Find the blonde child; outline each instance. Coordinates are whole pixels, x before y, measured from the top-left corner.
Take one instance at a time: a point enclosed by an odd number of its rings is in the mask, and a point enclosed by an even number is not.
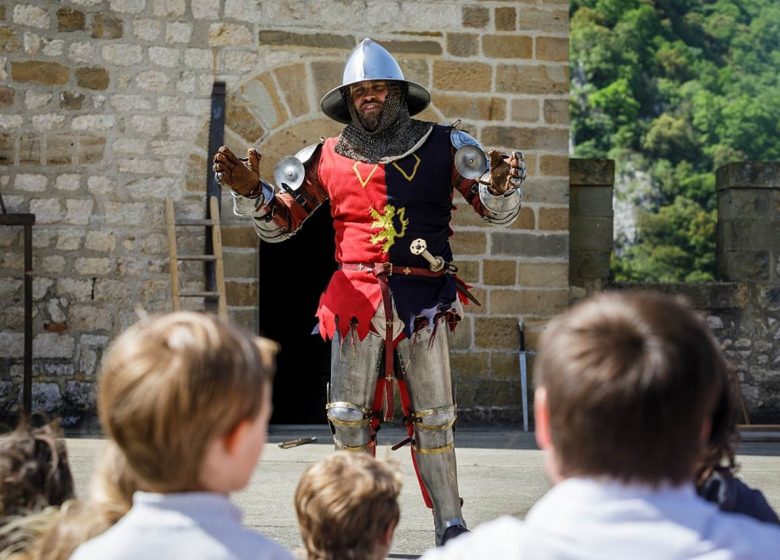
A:
[[[136,478],[140,490],[134,493],[132,509],[106,532],[76,549],[74,560],[150,558],[227,559],[261,558],[286,560],[292,556],[280,546],[241,525],[241,511],[229,501],[228,494],[245,488],[263,450],[271,408],[271,380],[274,368],[275,345],[207,315],[184,312],[141,321],[120,336],[107,353],[99,384],[98,407],[103,428],[123,453]]]

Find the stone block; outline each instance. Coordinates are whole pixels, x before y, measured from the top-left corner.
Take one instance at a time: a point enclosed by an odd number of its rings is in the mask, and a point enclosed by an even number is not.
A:
[[[252,145],[256,144],[261,138],[264,135],[265,131],[255,115],[251,111],[246,103],[242,103],[240,99],[233,95],[227,104],[226,111],[226,125],[234,132],[243,138],[247,144]]]
[[[122,19],[112,17],[102,14],[95,14],[92,21],[92,37],[96,39],[114,39],[121,38],[124,34]]]
[[[190,42],[193,28],[192,24],[184,22],[172,22],[167,24],[165,38],[166,43],[171,44],[185,44]]]
[[[65,359],[74,357],[75,345],[75,340],[70,334],[56,333],[48,333],[44,332],[35,335],[33,339],[33,354],[37,359],[50,358],[61,358]]]
[[[719,278],[728,281],[738,281],[765,282],[770,280],[771,274],[769,253],[766,251],[747,251],[743,249],[738,251],[721,251],[717,260]]]
[[[556,9],[552,10],[533,7],[523,7],[519,14],[519,29],[525,31],[560,33],[567,33],[569,25],[568,13],[568,9]]]
[[[569,100],[549,99],[544,100],[544,119],[547,124],[560,125],[569,125]]]
[[[568,176],[569,172],[570,164],[568,156],[548,155],[543,155],[540,160],[540,171],[542,175],[551,176]]]
[[[146,4],[146,0],[109,0],[110,7],[112,11],[127,14],[137,14],[144,11]]]
[[[287,112],[278,95],[277,88],[270,74],[263,74],[241,86],[239,94],[243,99],[235,97],[233,102],[237,105],[243,104],[245,107],[249,108],[258,115],[260,123],[272,128],[281,125],[288,117]]]
[[[355,46],[356,42],[354,37],[350,35],[325,33],[297,33],[285,31],[273,30],[260,30],[258,34],[259,45],[290,47],[288,46],[294,46],[312,48],[317,48],[340,49],[350,50]]]
[[[36,134],[24,134],[19,137],[19,149],[18,153],[20,165],[39,165],[41,162],[42,151],[41,146],[41,137]]]
[[[13,28],[6,26],[0,26],[0,52],[15,52],[21,49],[22,44],[16,32]]]
[[[69,134],[55,135],[48,135],[46,145],[45,159],[48,164],[59,165],[69,165],[75,162],[76,148],[76,142],[74,137]]]
[[[59,278],[57,282],[56,292],[62,296],[74,301],[87,301],[91,300],[93,296],[94,284],[93,280],[89,279]]]
[[[478,6],[467,6],[462,7],[462,23],[463,27],[468,28],[485,29],[490,21],[490,12],[489,8]]]
[[[521,379],[519,360],[517,347],[511,352],[499,352],[495,351],[491,353],[491,363],[492,377],[499,381],[516,381]],[[534,383],[532,372],[533,368],[534,359],[533,355],[527,355],[526,359],[527,369],[527,388],[529,392],[529,409],[532,408]]]
[[[32,407],[35,411],[49,414],[59,410],[62,405],[62,398],[58,383],[48,382],[46,383],[32,383]]]
[[[508,286],[514,285],[516,281],[516,276],[517,262],[515,259],[509,260],[498,260],[486,259],[483,263],[483,283],[487,285]]]
[[[29,203],[30,212],[36,214],[36,224],[45,224],[58,223],[62,218],[62,209],[60,200],[56,199],[31,199]]]
[[[511,102],[511,117],[513,121],[524,122],[538,122],[539,118],[539,101],[536,99],[513,99]]]
[[[468,33],[448,33],[446,36],[446,44],[447,52],[452,55],[458,57],[469,57],[476,56],[479,51],[479,35]]]
[[[610,252],[605,250],[600,250],[572,249],[570,260],[570,281],[572,286],[590,287],[594,281],[607,282],[610,272]]]
[[[569,207],[561,208],[541,207],[539,210],[539,224],[538,226],[540,230],[553,230],[568,231],[569,227]],[[597,225],[599,229],[595,231],[601,231],[604,225],[599,222]],[[610,235],[611,233],[611,225],[610,227]]]
[[[135,77],[135,82],[139,90],[151,92],[162,92],[168,87],[169,79],[165,73],[157,71],[147,71],[139,74]]]
[[[500,35],[482,35],[482,46],[483,54],[490,58],[529,59],[533,58],[533,39],[528,36],[513,34],[504,34]]]
[[[8,87],[0,87],[0,107],[8,107],[13,105],[15,97],[15,89]]]
[[[24,355],[24,334],[16,332],[2,331],[0,334],[0,348],[3,349],[2,353],[4,358],[22,358]]]
[[[70,310],[69,321],[71,328],[75,331],[83,331],[93,333],[100,331],[107,333],[113,333],[114,313],[112,309],[93,305],[73,305]],[[124,294],[125,299],[127,294]],[[118,303],[124,300],[120,300]]]
[[[119,66],[131,66],[139,64],[143,61],[143,50],[141,46],[137,45],[113,43],[107,45],[103,45],[101,52],[103,59],[110,63]],[[156,62],[154,58],[151,59]]]
[[[46,114],[42,115],[34,115],[32,118],[32,123],[34,128],[41,131],[49,130],[58,128],[62,128],[65,121],[65,116],[58,114]]]
[[[87,225],[93,212],[94,202],[92,199],[68,199],[65,201],[66,205],[66,210],[64,219],[64,223],[79,225]]]
[[[83,42],[75,42],[69,45],[68,50],[68,56],[72,61],[83,64],[91,64],[95,62],[95,58],[97,55],[97,48],[98,46],[93,40]]]
[[[556,94],[568,94],[569,84],[568,68],[562,65],[541,65],[499,64],[496,70],[496,91],[500,93],[541,95]]]
[[[69,8],[60,8],[57,13],[58,32],[71,32],[85,29],[85,16],[83,12]]]
[[[15,140],[13,136],[6,134],[0,134],[0,165],[14,165],[16,161],[16,151]]]
[[[433,83],[436,88],[449,91],[489,92],[492,88],[492,67],[488,64],[477,62],[461,62],[442,60],[435,60],[433,68]]]
[[[213,0],[191,0],[191,6],[192,14],[195,19],[219,19],[219,5],[214,3]]]
[[[523,150],[539,150],[565,153],[568,149],[568,141],[569,131],[565,129],[553,129],[541,127],[536,128],[526,127],[490,125],[483,128],[481,137],[484,144],[510,149],[514,147]]]
[[[64,91],[60,93],[59,100],[59,104],[60,108],[68,110],[80,110],[86,97],[82,94],[77,92],[70,92]]]
[[[501,98],[484,96],[472,97],[461,95],[441,94],[436,96],[436,106],[447,119],[455,119],[460,118],[474,120],[505,120],[507,100]]]
[[[491,291],[489,301],[491,315],[536,315],[548,317],[560,313],[568,307],[569,297],[568,289],[537,289],[503,290],[496,289]]]
[[[62,85],[66,84],[69,78],[70,72],[68,67],[56,62],[48,62],[29,60],[27,61],[11,61],[11,79],[20,82],[35,82],[44,85]]]
[[[449,343],[449,347],[452,351],[465,350],[470,350],[472,347],[473,322],[471,317],[464,317],[459,323],[455,330],[448,333]]]
[[[521,400],[519,379],[512,381],[501,381],[484,379],[478,383],[475,399],[477,403],[481,403],[491,407],[515,407],[519,405]]]
[[[515,7],[496,7],[494,17],[496,30],[501,31],[513,31],[516,29],[517,15],[517,11]]]
[[[14,24],[42,29],[50,29],[50,24],[48,12],[44,9],[33,5],[15,4],[13,12],[13,20]]]
[[[770,162],[748,161],[731,163],[720,167],[716,172],[716,186],[719,191],[734,188],[780,188],[780,162]]]
[[[310,67],[315,90],[314,94],[316,99],[321,99],[327,92],[340,83],[343,75],[343,61],[315,61],[310,64]]]
[[[152,11],[154,16],[159,17],[180,17],[184,15],[186,10],[186,0],[152,0]]]
[[[81,243],[83,239],[83,236],[80,232],[67,230],[69,231],[59,231],[56,244],[56,249],[60,251],[72,251],[77,250],[81,247]]]
[[[458,269],[458,277],[467,283],[477,283],[481,282],[480,269],[480,260],[462,260],[457,254],[455,257],[455,262]]]
[[[222,227],[221,231],[223,246],[237,248],[258,248],[259,240],[253,228],[244,225],[237,227]]]
[[[450,357],[450,365],[453,377],[459,382],[477,381],[485,378],[489,376],[490,369],[489,360],[491,355],[487,352],[472,352],[467,353],[459,352],[451,352]]]
[[[220,46],[253,46],[253,38],[249,27],[237,24],[221,23],[214,23],[209,26],[208,40],[208,44],[213,47]]]
[[[506,350],[518,348],[518,332],[517,319],[513,317],[511,318],[490,316],[492,317],[481,317],[476,319],[475,334],[475,340],[477,348]]]
[[[88,164],[97,163],[103,160],[106,140],[104,136],[80,135],[78,139],[77,157],[80,164]]]
[[[70,380],[65,383],[63,397],[70,412],[75,412],[75,411],[94,414],[97,408],[96,397],[96,387],[94,383],[84,381]]]
[[[396,57],[401,57],[404,55],[420,55],[437,56],[443,54],[443,49],[440,42],[433,40],[382,40],[382,46],[384,47]]]
[[[109,258],[81,257],[76,259],[74,267],[76,273],[86,276],[103,276],[108,275],[112,270],[111,261]]]
[[[568,61],[569,55],[569,45],[568,38],[537,36],[535,39],[535,51],[536,59],[542,61],[551,61],[564,62]]]
[[[176,48],[162,47],[149,47],[149,58],[155,65],[167,68],[175,68],[180,65],[181,57],[181,50]]]
[[[526,206],[522,207],[516,220],[511,224],[510,229],[532,230],[535,229],[536,218],[533,209]]]
[[[304,64],[291,64],[275,70],[274,74],[286,99],[289,108],[293,117],[299,117],[306,114],[310,111],[307,88],[303,86],[308,83],[308,78],[306,72],[306,68]]]
[[[258,298],[258,287],[256,281],[227,281],[225,286],[228,304],[234,306],[252,306],[257,304]]]
[[[257,312],[256,308],[232,308],[228,307],[228,315],[231,322],[235,324],[240,325],[248,329],[252,332],[258,332],[258,325]]]
[[[245,253],[247,252],[235,253],[226,251],[223,256],[224,258],[224,270],[226,278],[236,279],[255,280],[258,278],[258,256],[257,252]]]
[[[615,179],[615,164],[614,160],[606,159],[587,159],[571,158],[569,172],[571,185],[589,185],[610,186],[614,185]]]
[[[521,260],[519,264],[518,273],[518,284],[523,287],[529,288],[566,288],[569,283],[569,264],[564,262],[537,262]]]
[[[450,242],[454,255],[470,255],[485,254],[487,249],[487,238],[485,232],[467,231],[459,231],[456,235],[451,238]]]
[[[572,186],[570,193],[571,195],[570,209],[572,217],[604,217],[611,218],[613,215],[613,188],[610,186]]]
[[[568,258],[569,242],[569,233],[554,233],[541,235],[529,233],[495,231],[492,235],[492,243],[491,254],[522,257],[537,257],[555,259],[563,259]]]
[[[151,42],[155,42],[160,38],[162,31],[162,22],[151,19],[137,19],[133,21],[133,33],[136,38],[142,41]]]

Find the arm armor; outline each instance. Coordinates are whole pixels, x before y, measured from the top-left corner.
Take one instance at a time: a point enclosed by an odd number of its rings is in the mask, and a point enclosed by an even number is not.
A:
[[[522,193],[521,189],[512,189],[501,195],[495,195],[491,193],[485,184],[459,176],[453,165],[453,185],[463,195],[466,200],[483,219],[487,223],[493,225],[509,225],[515,220],[519,213],[521,207]],[[453,128],[450,135],[453,152],[467,144],[483,149],[476,139],[464,132]],[[486,168],[482,180],[490,181],[489,169]]]
[[[289,238],[299,230],[305,220],[328,198],[325,190],[320,183],[317,171],[322,143],[302,149],[296,156],[303,163],[306,174],[303,183],[297,191],[301,191],[299,198],[302,202],[297,201],[288,193],[281,191],[274,192],[273,188],[261,181],[262,193],[256,200],[234,194],[234,214],[252,217],[257,235],[263,240],[272,243],[280,242]]]

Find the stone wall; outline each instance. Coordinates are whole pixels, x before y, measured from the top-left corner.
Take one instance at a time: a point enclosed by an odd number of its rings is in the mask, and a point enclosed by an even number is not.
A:
[[[339,83],[345,57],[358,41],[369,35],[395,52],[407,77],[430,87],[434,101],[422,117],[447,123],[458,119],[488,147],[524,149],[530,166],[526,204],[517,223],[507,230],[489,230],[458,200],[453,244],[464,279],[473,285],[484,306],[471,310],[453,338],[453,363],[463,415],[479,419],[516,415],[520,400],[516,358],[517,320],[527,322],[531,346],[546,318],[568,305],[568,3],[561,0],[529,1],[425,0],[282,0],[76,0],[56,2],[2,0],[0,8],[0,188],[10,212],[35,212],[34,245],[34,407],[76,422],[94,410],[94,379],[105,347],[120,330],[135,320],[135,305],[156,313],[171,309],[163,200],[172,196],[181,216],[201,216],[204,205],[208,121],[211,87],[216,80],[227,82],[226,143],[238,151],[253,143],[264,150],[263,172],[267,177],[277,159],[340,128],[322,117],[317,105],[322,94]],[[0,235],[0,406],[5,414],[16,411],[22,370],[22,255],[20,233],[7,228]],[[231,217],[226,200],[223,207],[227,293],[233,319],[256,325],[258,243],[250,226]],[[186,286],[197,287],[202,279],[198,267],[182,269]],[[201,247],[201,235],[181,239],[182,251]]]
[[[608,284],[609,261],[600,253],[591,258],[573,248],[603,247],[604,236],[599,227],[575,229],[575,223],[587,223],[593,217],[611,215],[611,196],[593,197],[587,207],[575,202],[576,182],[607,187],[609,174],[599,173],[607,164],[602,160],[572,160],[572,251],[571,255],[573,296],[580,297],[604,287],[623,289],[650,289],[683,296],[698,310],[704,314],[711,329],[721,343],[727,358],[735,368],[739,377],[749,422],[780,424],[780,164],[773,162],[752,162],[732,163],[717,169],[716,178],[718,197],[717,253],[716,258],[721,282],[690,284]],[[587,266],[577,264],[586,259]]]

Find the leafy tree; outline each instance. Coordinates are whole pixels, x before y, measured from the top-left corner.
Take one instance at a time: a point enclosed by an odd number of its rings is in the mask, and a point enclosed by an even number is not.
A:
[[[571,123],[575,157],[610,157],[617,160],[616,200],[634,208],[630,226],[618,231],[613,271],[617,280],[698,281],[715,279],[714,242],[716,198],[713,171],[728,161],[780,159],[780,3],[775,0],[573,0],[570,4],[571,26]]]

